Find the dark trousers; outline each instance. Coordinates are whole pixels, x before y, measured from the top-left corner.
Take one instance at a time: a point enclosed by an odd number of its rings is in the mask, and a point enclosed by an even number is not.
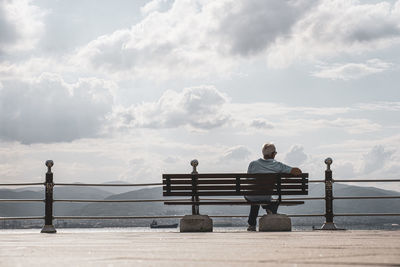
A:
[[[256,226],[257,224],[257,219],[260,207],[260,205],[251,205],[250,210],[250,212],[248,220],[248,224],[252,226]],[[272,211],[273,214],[276,214],[278,209],[279,204],[275,202],[273,203],[268,204],[264,205],[261,205],[263,209],[267,210],[267,209]]]

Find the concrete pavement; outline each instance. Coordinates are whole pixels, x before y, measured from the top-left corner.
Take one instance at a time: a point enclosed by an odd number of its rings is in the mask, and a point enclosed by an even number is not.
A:
[[[351,230],[345,231],[254,232],[238,231],[215,232],[209,233],[180,233],[175,230],[170,232],[162,232],[148,231],[144,232],[122,231],[80,231],[58,229],[58,234],[40,234],[39,230],[29,231],[12,231],[0,230],[0,266],[157,266],[290,266],[400,266],[400,231]]]

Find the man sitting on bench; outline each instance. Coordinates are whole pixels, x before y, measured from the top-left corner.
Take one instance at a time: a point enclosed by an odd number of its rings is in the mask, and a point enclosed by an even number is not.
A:
[[[302,173],[299,168],[291,167],[282,163],[277,161],[274,159],[277,153],[274,144],[268,143],[263,145],[262,150],[263,158],[250,162],[247,173],[289,173],[293,175],[298,175]],[[249,225],[247,229],[249,231],[256,231],[257,218],[258,216],[260,205],[251,205],[250,210],[248,221]],[[272,199],[270,195],[254,195],[252,196],[245,196],[245,200],[253,202],[259,202],[264,201],[270,202]],[[276,214],[278,209],[278,202],[271,203],[272,204],[262,205],[262,207],[266,210],[267,214]]]

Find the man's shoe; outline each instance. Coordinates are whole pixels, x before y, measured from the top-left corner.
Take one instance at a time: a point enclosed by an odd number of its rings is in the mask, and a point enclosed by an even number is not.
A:
[[[247,231],[256,231],[256,226],[249,225],[247,229]]]

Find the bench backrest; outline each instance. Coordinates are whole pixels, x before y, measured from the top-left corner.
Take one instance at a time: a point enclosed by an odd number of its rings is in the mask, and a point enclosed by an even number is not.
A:
[[[308,195],[308,174],[304,173],[298,176],[294,176],[290,174],[280,173],[258,174],[236,173],[206,173],[202,174],[163,174],[163,196],[227,196],[260,195]]]

